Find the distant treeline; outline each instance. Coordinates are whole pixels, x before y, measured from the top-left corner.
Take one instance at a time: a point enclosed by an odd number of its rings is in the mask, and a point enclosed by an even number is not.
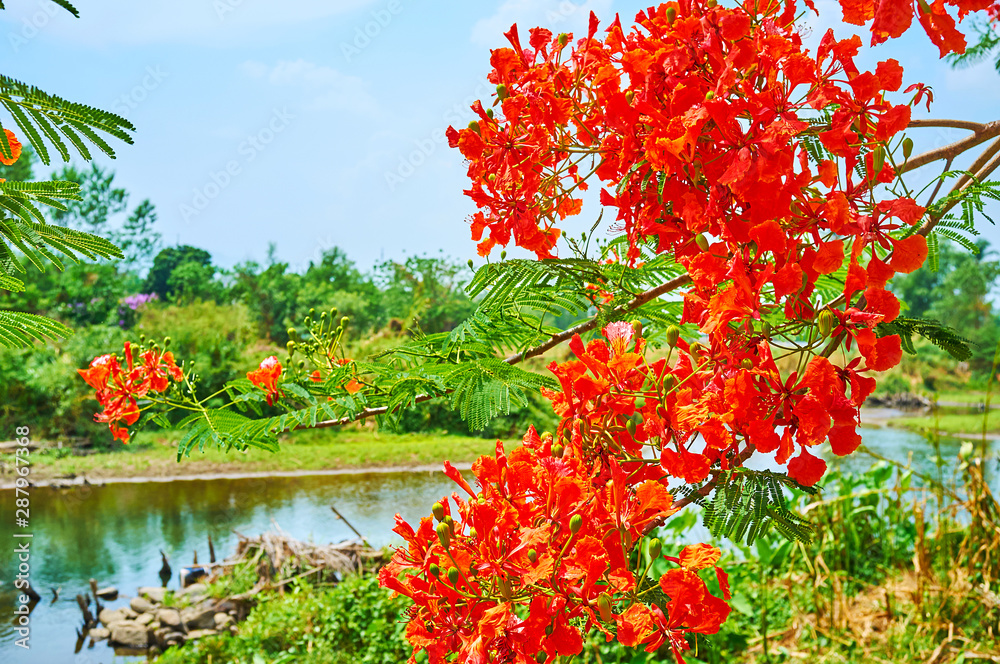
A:
[[[76,372],[97,355],[122,348],[123,341],[143,335],[156,339],[171,336],[172,349],[179,360],[195,360],[202,382],[199,391],[208,394],[257,365],[266,354],[281,353],[288,339],[288,328],[300,323],[311,308],[350,317],[348,351],[360,358],[397,344],[417,330],[429,333],[451,330],[476,308],[461,287],[472,275],[467,266],[442,257],[411,257],[402,262],[384,261],[369,271],[360,270],[340,248],[330,248],[300,272],[277,260],[272,245],[265,263],[248,261],[227,269],[215,265],[209,252],[193,246],[162,247],[154,226],[157,211],[148,200],[130,209],[128,192],[114,186],[114,175],[94,165],[83,172],[70,167],[52,174],[52,178],[80,181],[83,200],[54,215],[50,221],[108,236],[125,250],[125,260],[92,264],[69,264],[62,273],[53,268],[29,276],[25,293],[0,292],[0,308],[31,312],[59,319],[76,331],[71,338],[25,350],[0,350],[0,412],[10,427],[29,425],[36,437],[83,438],[102,443],[110,441],[106,428],[91,421],[98,405]],[[404,430],[447,430],[466,434],[467,428],[458,415],[439,402],[405,415],[395,426]],[[540,398],[536,409],[496,420],[483,435],[514,435],[530,417],[538,423],[552,420],[551,408]],[[0,178],[31,179],[31,158],[19,160],[17,169],[0,166]]]

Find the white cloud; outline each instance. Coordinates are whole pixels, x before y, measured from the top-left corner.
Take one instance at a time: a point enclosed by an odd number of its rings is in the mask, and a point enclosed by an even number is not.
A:
[[[330,67],[300,59],[293,61],[280,61],[272,67],[254,60],[246,62],[241,66],[243,73],[252,78],[264,80],[270,85],[299,91],[304,95],[303,104],[305,110],[316,111],[337,110],[371,114],[379,111],[378,104],[369,92],[367,84],[359,77],[348,75]]]
[[[483,46],[498,47],[508,45],[503,35],[513,23],[517,23],[522,40],[522,45],[527,46],[528,29],[539,26],[547,28],[556,33],[563,32],[572,32],[578,36],[585,36],[591,10],[602,19],[602,24],[606,26],[612,4],[611,0],[516,0],[504,0],[493,15],[479,21],[473,26],[471,38],[472,42]]]
[[[183,42],[193,42],[208,45],[228,45],[253,42],[266,38],[267,32],[286,27],[307,24],[317,20],[345,14],[375,4],[378,0],[284,0],[280,3],[257,0],[101,0],[100,2],[76,3],[81,13],[80,19],[60,15],[46,21],[42,31],[57,39],[101,47],[119,44],[126,45]],[[35,23],[41,7],[50,2],[11,2],[0,23],[19,34],[25,20]]]

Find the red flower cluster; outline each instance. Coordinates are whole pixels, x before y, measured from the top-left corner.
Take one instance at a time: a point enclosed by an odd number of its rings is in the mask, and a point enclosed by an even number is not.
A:
[[[454,493],[455,513],[446,498],[434,507],[436,520],[424,517],[415,531],[397,515],[397,531],[408,543],[379,574],[383,586],[414,599],[407,635],[416,652],[425,649],[432,664],[443,663],[452,652],[460,662],[537,662],[557,656],[579,654],[584,643],[579,626],[595,628],[629,646],[644,646],[651,652],[667,642],[678,657],[688,648],[686,633],[714,634],[729,615],[727,574],[716,568],[724,599],[711,595],[696,571],[715,565],[720,551],[706,545],[685,548],[678,558],[667,558],[680,565],[659,578],[660,601],[650,598],[657,586],[646,577],[650,566],[638,553],[637,544],[655,524],[672,513],[672,497],[664,484],[633,461],[619,463],[611,448],[581,419],[567,419],[558,438],[537,435],[533,427],[524,438],[524,445],[507,455],[498,441],[495,456],[482,456],[472,467],[482,491],[475,492],[454,467],[446,463],[446,471],[470,496],[466,499]],[[651,558],[659,558],[659,540],[651,540],[647,548]]]
[[[902,357],[899,336],[878,337],[874,328],[897,317],[901,306],[885,285],[893,275],[919,269],[927,255],[926,240],[915,230],[925,211],[912,199],[887,193],[913,147],[897,135],[909,125],[911,107],[931,95],[920,83],[906,88],[907,104],[889,99],[903,87],[903,68],[890,58],[868,72],[856,67],[861,38],[837,40],[829,30],[812,54],[795,30],[796,0],[747,0],[729,9],[712,0],[678,0],[640,12],[628,33],[617,18],[600,36],[593,14],[585,39],[534,28],[525,47],[515,25],[506,35],[512,47],[492,51],[490,79],[497,87],[493,109],[474,103],[477,120],[447,136],[468,160],[469,194],[479,209],[470,222],[481,256],[512,242],[545,259],[553,255],[561,220],[579,213],[590,178],[601,182],[600,203],[617,211],[617,226],[630,240],[625,262],[634,263],[648,240],[687,269],[691,284],[683,294],[683,322],[697,326],[705,341],[691,344],[669,331],[670,355],[650,364],[643,357],[644,342],[629,324],[614,323],[588,345],[577,335],[569,344],[577,359],[551,365],[562,390],[546,391],[562,421],[554,438],[528,433],[521,449],[480,459],[472,468],[482,489],[476,493],[450,464],[445,470],[471,497],[454,496],[456,514],[444,499],[416,530],[399,520],[396,530],[407,542],[381,574],[382,584],[415,600],[407,638],[437,663],[456,652],[458,661],[530,662],[580,652],[579,624],[652,651],[668,642],[679,661],[689,632],[714,633],[728,616],[726,574],[717,571],[723,599],[710,594],[696,571],[716,564],[719,552],[705,545],[687,548],[658,582],[662,599],[652,597],[638,542],[676,510],[667,486],[673,477],[692,484],[741,465],[756,452],[772,455],[803,486],[818,483],[827,465],[809,450],[829,439],[833,453],[844,456],[858,448],[858,409],[876,385],[868,374],[892,368]],[[997,5],[983,0],[904,1],[842,0],[847,19],[871,25],[875,44],[902,33],[916,16],[942,52],[964,50],[944,5],[957,6],[960,15]],[[794,369],[771,355],[781,337],[800,361]],[[836,350],[856,347],[858,356],[838,366],[827,359]]]
[[[963,53],[967,47],[964,35],[958,31],[954,17],[948,13],[947,6],[957,7],[959,21],[972,12],[987,10],[993,15],[1000,10],[1000,4],[994,0],[916,0],[840,0],[845,22],[861,26],[871,22],[872,46],[900,36],[910,27],[915,16],[933,43],[939,47],[941,58],[952,52]]]
[[[167,390],[171,379],[178,381],[183,378],[182,370],[176,365],[172,352],[162,352],[156,347],[138,351],[138,364],[134,358],[132,345],[127,341],[124,346],[124,367],[113,353],[94,358],[87,369],[77,371],[89,385],[96,390],[96,398],[105,410],[95,415],[95,421],[108,424],[114,438],[128,444],[129,438],[128,428],[139,419],[140,411],[137,400],[151,393],[161,393]]]
[[[805,449],[828,439],[839,454],[857,448],[857,409],[875,385],[864,373],[892,368],[902,356],[898,336],[876,337],[874,326],[897,318],[901,305],[885,285],[894,274],[919,269],[928,254],[925,238],[914,231],[925,210],[910,198],[878,198],[898,174],[891,154],[910,118],[910,106],[888,99],[902,87],[903,70],[894,59],[879,63],[874,72],[860,72],[854,61],[862,45],[858,37],[839,41],[828,31],[814,55],[805,50],[794,26],[795,2],[749,2],[727,9],[710,0],[684,0],[641,11],[628,34],[616,19],[599,39],[593,14],[587,37],[570,46],[571,38],[535,28],[525,49],[515,26],[506,34],[513,47],[494,50],[491,59],[502,117],[475,104],[480,119],[465,130],[449,130],[450,140],[469,161],[470,195],[481,209],[471,223],[482,254],[511,241],[548,258],[558,236],[557,219],[578,212],[588,177],[602,181],[601,203],[613,209],[632,246],[626,260],[638,260],[640,242],[649,237],[687,269],[692,284],[684,294],[683,322],[695,324],[708,339],[695,353],[681,340],[677,361],[650,368],[659,382],[668,378],[681,386],[642,408],[645,424],[638,436],[675,441],[663,451],[664,465],[679,477],[700,477],[742,445],[771,453],[783,464],[801,447],[788,472],[807,485],[822,476],[822,462]],[[580,360],[557,369],[565,391],[556,406],[571,416],[596,407],[594,399],[625,368],[576,341],[573,348]],[[809,336],[814,346],[833,330],[832,342],[806,369],[783,376],[771,355],[769,313],[783,311],[786,322],[775,333]],[[863,358],[838,369],[826,359],[836,347],[856,345]],[[708,448],[694,458],[685,445],[698,433]],[[827,294],[839,282],[840,297],[822,297],[816,286],[823,280]],[[927,89],[914,84],[912,103],[920,101]],[[596,164],[587,176],[578,173],[587,159]],[[963,13],[987,3],[961,2]]]
[[[278,380],[280,379],[283,369],[282,365],[275,356],[270,356],[261,361],[258,369],[247,374],[247,378],[256,386],[263,390],[266,394],[266,401],[268,405],[273,405],[275,401],[281,397],[281,393],[278,387]],[[318,378],[318,371],[316,375]]]

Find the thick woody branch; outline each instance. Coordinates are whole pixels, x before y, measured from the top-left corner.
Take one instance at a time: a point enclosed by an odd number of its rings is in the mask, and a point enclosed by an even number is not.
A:
[[[948,145],[925,152],[910,159],[899,169],[900,173],[911,171],[930,163],[944,159],[953,159],[964,152],[1000,135],[1000,120],[985,124],[969,123],[975,127],[964,126],[959,128],[969,129],[973,131],[972,135]],[[923,121],[917,120],[910,123],[909,127],[934,126],[953,126],[961,121]],[[936,122],[939,124],[926,124],[930,122]],[[940,124],[946,122],[951,124]]]
[[[946,119],[918,119],[909,121],[908,128],[924,128],[931,127],[964,129],[975,132],[983,131],[986,126],[982,123],[962,120]]]

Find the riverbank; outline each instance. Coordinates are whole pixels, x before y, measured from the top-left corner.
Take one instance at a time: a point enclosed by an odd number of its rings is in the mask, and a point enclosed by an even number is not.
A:
[[[32,451],[30,481],[35,484],[129,481],[158,481],[177,479],[337,474],[346,472],[439,469],[443,458],[457,465],[468,465],[478,457],[495,449],[495,440],[465,436],[430,433],[416,434],[387,434],[362,429],[343,431],[308,431],[284,441],[278,454],[256,449],[226,453],[216,449],[197,450],[177,463],[176,448],[181,432],[160,432],[149,434],[135,444],[108,451],[77,456],[67,449],[45,447]],[[15,478],[12,453],[0,456],[0,488],[12,485]]]

